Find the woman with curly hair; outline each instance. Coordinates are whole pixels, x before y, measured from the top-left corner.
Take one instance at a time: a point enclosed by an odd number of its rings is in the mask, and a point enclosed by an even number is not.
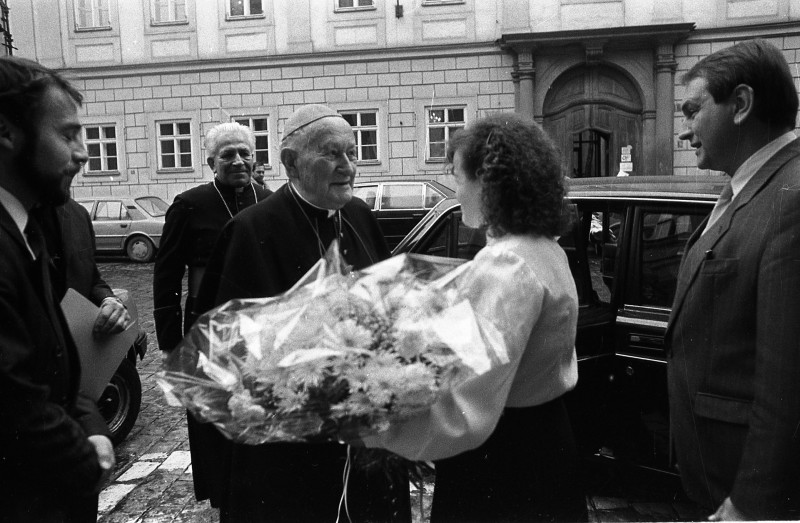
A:
[[[487,246],[476,255],[464,284],[470,302],[479,313],[484,311],[497,321],[507,345],[509,363],[497,366],[435,404],[428,414],[417,417],[366,443],[386,448],[410,459],[435,460],[436,476],[431,521],[579,521],[587,519],[586,501],[577,475],[577,453],[563,395],[577,384],[577,361],[574,347],[578,313],[578,298],[566,255],[555,239],[564,229],[563,199],[565,192],[560,153],[540,126],[515,114],[496,114],[478,120],[454,136],[448,146],[449,169],[454,173],[464,224],[487,229]]]

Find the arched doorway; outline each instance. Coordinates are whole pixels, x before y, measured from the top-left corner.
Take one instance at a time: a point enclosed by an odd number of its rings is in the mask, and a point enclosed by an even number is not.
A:
[[[628,174],[643,174],[642,127],[642,102],[637,88],[629,78],[618,70],[602,65],[583,65],[564,72],[552,85],[545,96],[543,107],[543,126],[550,133],[565,155],[568,175],[572,177],[601,176],[615,176],[620,169],[621,155],[623,147],[630,147],[632,169],[628,170]]]

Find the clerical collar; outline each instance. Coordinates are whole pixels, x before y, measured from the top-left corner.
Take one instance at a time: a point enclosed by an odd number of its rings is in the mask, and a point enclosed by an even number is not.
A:
[[[304,202],[308,205],[314,208],[327,213],[327,218],[331,218],[336,212],[336,210],[326,209],[318,206],[308,201],[300,192],[300,191],[295,188],[291,181],[288,181],[291,190]]]
[[[244,187],[232,187],[228,185],[224,184],[214,176],[213,183],[218,190],[222,192],[227,194],[231,194],[235,193],[239,190],[238,192],[242,192],[246,186]],[[248,185],[252,185],[252,181],[251,183]]]

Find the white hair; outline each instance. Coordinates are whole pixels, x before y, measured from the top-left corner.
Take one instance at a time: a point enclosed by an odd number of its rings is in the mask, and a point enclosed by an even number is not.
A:
[[[214,157],[219,151],[220,144],[223,138],[233,135],[241,137],[243,141],[249,145],[251,152],[255,152],[255,137],[253,131],[247,126],[242,125],[236,122],[227,122],[215,126],[206,133],[204,144],[209,158]]]

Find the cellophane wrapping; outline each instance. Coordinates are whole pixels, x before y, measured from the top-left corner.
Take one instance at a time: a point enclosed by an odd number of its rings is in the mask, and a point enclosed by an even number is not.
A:
[[[171,405],[184,405],[198,420],[214,423],[225,436],[238,443],[350,441],[385,430],[394,422],[401,422],[431,407],[443,393],[509,359],[499,328],[491,320],[477,314],[459,287],[467,264],[460,260],[409,254],[399,255],[363,270],[348,273],[336,244],[290,291],[272,298],[232,300],[201,316],[178,347],[167,356],[156,378]]]

